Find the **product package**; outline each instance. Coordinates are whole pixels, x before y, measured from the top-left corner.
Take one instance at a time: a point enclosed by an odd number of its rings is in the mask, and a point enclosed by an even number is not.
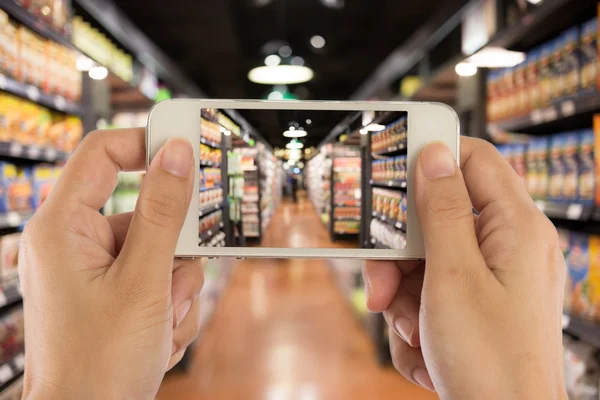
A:
[[[562,156],[564,168],[564,184],[561,198],[566,201],[574,201],[578,200],[579,167],[578,157],[579,139],[580,137],[578,132],[570,132],[565,134],[564,135],[564,139],[562,151]]]
[[[540,106],[543,107],[547,106],[552,102],[553,89],[553,76],[552,65],[553,43],[547,43],[541,47],[539,67],[540,100]]]
[[[18,278],[18,256],[20,248],[21,237],[21,233],[17,233],[0,236],[0,277],[2,282],[2,286],[12,285]]]
[[[4,162],[0,162],[0,214],[4,214],[12,210],[10,198],[10,194],[13,189],[13,186],[17,178],[17,171],[16,167],[12,164]]]
[[[548,188],[549,168],[547,160],[548,154],[548,137],[537,137],[530,140],[527,147],[527,177],[526,179],[528,191],[532,197],[537,200],[542,200],[546,198],[548,194]]]
[[[551,64],[552,77],[551,81],[552,91],[552,99],[560,99],[565,91],[566,66],[563,59],[565,38],[564,36],[560,36],[549,43],[549,45],[552,49]]]
[[[4,11],[0,10],[0,73],[5,74],[17,80],[19,76],[19,54],[18,37],[16,24],[12,22]]]
[[[540,102],[541,98],[539,82],[539,71],[540,49],[534,49],[527,54],[527,72],[526,74],[527,80],[526,84],[528,97],[528,110],[532,110],[536,109],[540,107]]]
[[[592,235],[590,238],[589,247],[590,259],[589,263],[588,284],[587,290],[590,308],[589,313],[590,318],[600,323],[600,236]]]
[[[580,131],[579,150],[578,160],[579,162],[579,173],[578,196],[579,202],[592,205],[594,202],[596,188],[594,150],[594,131],[590,128],[589,130]]]
[[[593,128],[594,134],[594,147],[595,169],[595,180],[596,184],[595,195],[595,201],[596,205],[600,205],[600,113],[594,116],[593,122],[594,126]]]
[[[565,32],[562,39],[563,45],[563,60],[564,70],[563,68],[564,90],[563,95],[568,96],[572,96],[577,95],[580,89],[580,33],[578,27],[573,27]]]
[[[39,208],[49,195],[51,190],[55,183],[57,178],[57,171],[53,166],[47,165],[34,166],[31,171],[32,185],[31,207],[35,210]]]
[[[598,35],[598,23],[597,18],[595,18],[582,25],[581,30],[580,48],[581,60],[581,90],[585,92],[594,91],[600,84],[597,71],[598,45],[597,41]]]
[[[590,309],[588,294],[588,278],[590,257],[589,246],[589,238],[587,234],[572,232],[570,234],[570,250],[566,259],[568,274],[567,273],[568,291],[566,295],[570,296],[570,307],[572,315],[583,316],[587,316]]]
[[[550,153],[550,173],[548,197],[553,200],[562,200],[563,187],[565,183],[565,167],[562,156],[564,144],[564,136],[559,134],[551,136]]]

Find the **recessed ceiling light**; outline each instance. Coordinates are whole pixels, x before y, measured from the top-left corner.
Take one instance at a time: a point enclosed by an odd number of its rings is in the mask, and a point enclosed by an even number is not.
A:
[[[222,133],[226,136],[230,136],[231,135],[231,131],[227,130],[226,130]]]
[[[526,58],[526,54],[522,52],[511,51],[500,47],[487,47],[470,56],[465,62],[469,63],[480,68],[497,68],[512,67],[522,63]]]
[[[270,92],[267,98],[269,99],[267,100],[283,100],[284,98],[284,94],[278,91],[273,91],[271,92]]]
[[[290,130],[285,131],[283,134],[284,137],[291,138],[299,138],[306,137],[307,135],[307,131],[303,130],[292,130],[290,127]]]
[[[308,125],[312,124],[312,120],[311,119],[307,119],[306,122],[307,126]]]
[[[317,49],[321,49],[326,45],[326,41],[323,37],[319,35],[314,35],[310,40],[311,45],[315,48]]]
[[[76,60],[76,69],[83,72],[85,71],[89,71],[90,69],[94,67],[95,63],[93,60],[83,55],[79,55]]]
[[[279,65],[275,67],[258,67],[251,70],[248,74],[248,79],[254,83],[271,85],[286,84],[297,84],[306,82],[311,80],[314,76],[313,70],[305,66],[285,65]]]
[[[296,129],[296,127],[292,125],[292,126],[289,127],[289,130],[293,130],[292,131]]]
[[[378,132],[384,129],[385,129],[385,127],[384,125],[376,124],[372,123],[374,124],[370,124],[363,129],[367,130],[369,132]]]
[[[304,146],[301,142],[294,140],[292,141],[286,145],[286,148],[292,150],[298,150],[303,148]]]
[[[279,49],[279,55],[284,58],[290,57],[292,54],[292,48],[286,44]]]
[[[91,78],[95,80],[101,80],[105,79],[108,75],[108,71],[105,67],[101,66],[95,66],[90,69],[88,73],[90,77]]]
[[[344,7],[345,3],[345,1],[343,0],[321,0],[321,3],[330,8],[340,9]]]
[[[465,77],[473,76],[477,73],[478,67],[473,64],[466,62],[462,62],[458,64],[457,64],[455,68],[456,73],[460,76]]]
[[[543,2],[543,0],[528,0],[528,2],[532,4],[537,5]]]
[[[281,58],[277,55],[270,55],[265,58],[265,65],[269,67],[274,67],[278,66],[281,62]]]
[[[292,65],[301,66],[305,65],[303,64],[305,63],[303,58],[298,56],[296,56],[292,58],[290,62]]]

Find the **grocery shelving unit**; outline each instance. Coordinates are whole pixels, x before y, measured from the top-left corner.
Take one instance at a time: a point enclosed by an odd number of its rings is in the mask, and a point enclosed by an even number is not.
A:
[[[331,158],[330,183],[329,187],[330,191],[329,198],[330,201],[329,230],[332,241],[343,238],[352,238],[360,235],[361,217],[361,198],[360,194],[361,188],[361,165],[360,150],[357,148],[346,146],[342,144],[337,144],[332,147],[331,154]]]

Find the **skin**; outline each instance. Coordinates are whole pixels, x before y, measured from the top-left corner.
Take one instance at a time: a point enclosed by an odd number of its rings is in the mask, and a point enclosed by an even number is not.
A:
[[[118,171],[143,170],[145,157],[144,130],[136,129],[96,132],[88,135],[71,158],[52,193],[25,228],[19,262],[25,309],[26,342],[25,399],[154,399],[165,373],[180,360],[199,328],[199,295],[204,278],[199,262],[174,260],[176,243],[190,204],[194,165],[191,145],[184,139],[171,139],[153,160],[145,177],[135,213],[104,217],[99,212],[116,186]],[[391,346],[395,367],[408,379],[440,394],[443,399],[566,399],[563,382],[561,328],[562,296],[565,268],[554,227],[536,208],[515,173],[490,144],[463,137],[461,144],[462,173],[444,144],[436,143],[426,147],[416,166],[415,191],[426,250],[427,265],[411,262],[368,262],[364,269],[369,309],[383,312],[391,328]],[[474,223],[470,204],[482,212]]]
[[[396,369],[409,380],[427,389],[437,391],[443,400],[498,399],[566,399],[562,361],[562,303],[566,268],[554,226],[537,208],[517,175],[491,144],[477,139],[461,138],[461,169],[457,167],[448,148],[442,143],[431,144],[422,153],[416,165],[414,186],[418,216],[422,227],[427,263],[409,262],[367,262],[363,268],[369,310],[383,313],[389,326],[392,358]],[[481,212],[478,217],[473,217],[472,206]]]

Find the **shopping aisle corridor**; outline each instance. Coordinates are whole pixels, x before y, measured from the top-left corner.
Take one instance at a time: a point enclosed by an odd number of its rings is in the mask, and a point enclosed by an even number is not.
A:
[[[393,368],[381,368],[377,363],[369,339],[335,284],[325,261],[292,260],[244,260],[235,270],[211,323],[195,347],[190,369],[186,374],[174,373],[167,376],[158,396],[158,400],[233,399],[256,400],[395,399],[428,400],[437,399],[435,395],[418,388],[402,378]],[[326,230],[308,200],[302,199],[297,205],[285,200],[277,211],[277,215],[265,235],[263,244],[267,246],[287,246],[290,241],[306,241],[302,244],[335,246],[329,242]]]

